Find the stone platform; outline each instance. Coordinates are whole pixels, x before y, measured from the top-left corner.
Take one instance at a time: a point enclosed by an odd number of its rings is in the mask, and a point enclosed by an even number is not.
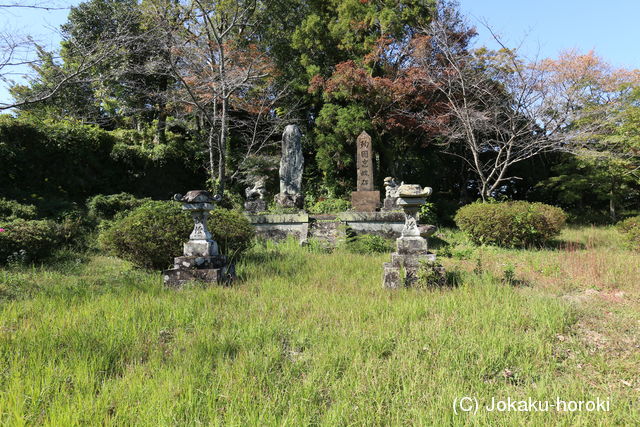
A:
[[[282,240],[292,235],[302,243],[306,242],[309,237],[332,240],[344,232],[357,235],[366,234],[373,234],[388,238],[395,238],[400,236],[404,223],[404,214],[400,212],[353,212],[349,211],[333,215],[309,215],[305,213],[295,214],[259,215],[245,214],[254,227],[258,236],[265,239],[274,240]]]

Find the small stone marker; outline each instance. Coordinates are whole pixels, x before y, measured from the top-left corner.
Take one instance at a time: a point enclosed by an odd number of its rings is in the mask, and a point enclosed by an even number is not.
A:
[[[374,191],[373,180],[373,162],[372,141],[370,135],[364,130],[358,137],[356,141],[357,151],[356,155],[357,177],[357,191],[352,193],[352,205],[354,210],[364,212],[374,212],[380,205],[380,195],[379,191]]]

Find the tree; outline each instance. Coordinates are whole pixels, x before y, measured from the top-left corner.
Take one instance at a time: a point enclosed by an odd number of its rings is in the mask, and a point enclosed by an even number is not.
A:
[[[618,206],[630,205],[637,196],[638,192],[640,161],[640,135],[637,127],[640,123],[640,72],[636,70],[616,69],[596,55],[593,51],[583,54],[576,51],[567,51],[562,53],[558,59],[544,61],[541,65],[548,74],[547,85],[561,87],[566,99],[570,99],[575,119],[567,133],[570,137],[567,142],[566,149],[576,156],[574,163],[581,171],[575,182],[587,179],[592,182],[590,189],[601,199],[607,200],[610,219],[616,222]],[[570,185],[574,180],[570,180],[564,186]]]
[[[168,48],[171,53],[170,71],[179,84],[174,93],[174,100],[184,106],[185,110],[199,117],[206,136],[208,153],[208,167],[211,180],[217,184],[217,190],[223,193],[231,166],[232,142],[235,137],[242,143],[240,164],[233,165],[232,177],[236,176],[243,161],[265,149],[273,141],[272,137],[281,126],[287,113],[279,114],[277,108],[286,88],[276,86],[274,77],[276,70],[266,54],[255,44],[255,29],[258,9],[265,7],[265,3],[254,0],[208,2],[203,0],[195,0],[190,3],[176,3],[177,14],[172,26],[166,24]]]

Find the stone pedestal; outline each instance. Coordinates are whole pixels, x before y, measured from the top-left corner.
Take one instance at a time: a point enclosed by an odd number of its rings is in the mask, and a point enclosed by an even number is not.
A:
[[[391,262],[383,264],[383,287],[388,288],[412,287],[417,280],[418,271],[422,268],[432,268],[437,283],[444,283],[444,269],[436,264],[436,255],[428,251],[428,241],[421,235],[421,231],[417,224],[419,208],[426,202],[425,197],[431,194],[431,189],[413,185],[402,185],[397,204],[403,209],[405,217],[405,223],[400,236],[396,241],[396,252],[391,254]]]
[[[397,198],[385,198],[383,201],[383,205],[381,209],[384,212],[398,211],[400,208],[397,204]]]
[[[302,209],[304,205],[304,198],[301,194],[297,193],[299,194],[278,193],[274,198],[276,204],[284,208],[293,208]]]
[[[216,200],[208,193],[200,190],[190,192],[184,197],[176,194],[175,199],[183,202],[183,209],[191,212],[194,222],[194,228],[189,237],[189,241],[183,244],[183,256],[174,258],[173,268],[163,271],[163,279],[166,286],[178,288],[190,281],[195,280],[227,284],[235,279],[235,266],[223,255],[219,254],[218,244],[213,239],[207,227],[207,219],[214,206],[208,202]]]
[[[352,192],[351,199],[352,206],[355,211],[360,212],[375,212],[380,206],[380,191],[356,191]]]
[[[254,214],[257,213],[264,212],[267,210],[267,206],[265,200],[261,199],[257,199],[253,200],[248,200],[244,202],[244,208],[246,212]]]

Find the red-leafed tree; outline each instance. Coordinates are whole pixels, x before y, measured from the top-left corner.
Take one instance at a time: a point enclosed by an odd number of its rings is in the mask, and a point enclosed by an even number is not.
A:
[[[172,26],[167,27],[166,39],[171,53],[169,70],[178,83],[173,93],[172,101],[198,117],[205,132],[210,177],[219,192],[223,192],[228,179],[236,176],[245,160],[265,149],[273,140],[272,136],[277,133],[286,118],[286,114],[277,114],[277,105],[287,89],[276,85],[276,71],[270,59],[254,42],[256,11],[261,2],[253,0],[211,2],[195,0],[189,3],[176,3],[174,7],[176,15]],[[243,147],[234,147],[234,151],[242,153],[238,164],[231,165],[230,157],[232,140],[241,143]]]

